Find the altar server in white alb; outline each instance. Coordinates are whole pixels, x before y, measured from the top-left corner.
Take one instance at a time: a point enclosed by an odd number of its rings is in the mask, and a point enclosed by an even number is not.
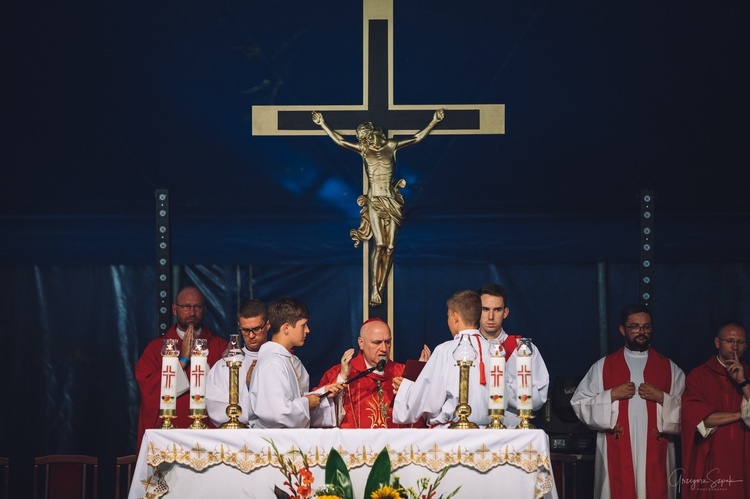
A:
[[[244,357],[239,371],[240,387],[238,400],[242,413],[239,418],[240,422],[247,423],[249,410],[249,387],[257,360],[260,347],[267,341],[269,327],[267,306],[261,301],[256,299],[249,299],[242,302],[238,309],[238,328],[244,343],[243,349]],[[223,360],[218,360],[210,370],[206,382],[206,404],[209,418],[217,427],[229,420],[226,411],[229,401],[229,369]]]
[[[269,305],[268,316],[273,335],[271,340],[260,347],[257,361],[250,383],[248,424],[253,428],[291,428],[330,427],[336,426],[335,404],[331,401],[336,394],[342,390],[344,384],[336,383],[319,388],[315,393],[309,393],[309,375],[299,358],[290,351],[294,348],[303,346],[310,331],[308,326],[309,310],[305,304],[292,298],[284,297]]]
[[[477,356],[470,369],[469,380],[468,403],[472,410],[468,419],[478,425],[485,426],[489,423],[488,411],[489,391],[486,382],[489,372],[489,342],[482,337],[477,329],[481,312],[481,300],[475,291],[465,290],[456,293],[447,300],[447,323],[453,339],[437,345],[415,382],[404,378],[394,378],[394,386],[397,392],[394,402],[393,419],[395,423],[414,423],[422,419],[431,427],[442,426],[457,420],[455,412],[459,397],[459,369],[453,355],[462,335],[469,335],[471,343],[477,351]]]
[[[482,313],[479,324],[480,335],[488,340],[497,339],[504,347],[506,364],[505,373],[506,394],[504,398],[505,408],[505,415],[501,422],[508,428],[515,428],[520,422],[516,408],[518,380],[517,375],[517,360],[516,349],[518,342],[522,337],[518,335],[510,335],[503,329],[503,321],[509,316],[508,297],[506,289],[498,284],[485,284],[478,291],[482,305]],[[531,367],[531,402],[533,412],[541,409],[547,399],[549,383],[549,374],[541,354],[536,346],[532,344]]]
[[[685,386],[684,372],[670,360],[650,347],[653,326],[651,311],[643,305],[629,305],[621,312],[619,329],[625,341],[624,347],[596,362],[579,385],[570,402],[580,420],[598,433],[595,467],[595,481],[594,496],[600,498],[675,498],[678,480],[676,469],[673,436],[680,434],[681,396]]]

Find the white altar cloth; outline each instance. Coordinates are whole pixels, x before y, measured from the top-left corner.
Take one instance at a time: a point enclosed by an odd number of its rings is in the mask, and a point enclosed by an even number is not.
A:
[[[557,498],[549,457],[548,437],[542,430],[460,430],[436,428],[432,429],[331,429],[147,430],[138,456],[129,498],[166,497],[274,498],[274,485],[289,493],[270,442],[274,444],[281,454],[302,467],[302,452],[314,477],[313,492],[324,485],[326,459],[332,447],[339,452],[350,471],[355,497],[361,499],[370,468],[381,450],[387,446],[393,474],[399,477],[402,486],[418,490],[418,480],[426,477],[433,480],[444,467],[450,466],[437,491],[437,497],[462,487],[455,497]]]

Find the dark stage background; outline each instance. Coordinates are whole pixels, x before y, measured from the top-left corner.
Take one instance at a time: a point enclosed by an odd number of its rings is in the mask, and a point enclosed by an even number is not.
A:
[[[321,3],[237,1],[37,2],[10,6],[7,19],[6,117],[0,195],[0,323],[6,391],[0,423],[0,455],[11,457],[13,498],[29,496],[32,457],[52,453],[86,453],[101,458],[102,498],[110,495],[115,456],[134,452],[138,394],[132,369],[146,342],[157,335],[154,190],[169,188],[175,285],[196,283],[208,294],[207,324],[224,337],[235,330],[234,312],[239,299],[296,296],[310,305],[312,337],[298,353],[315,380],[354,343],[361,318],[361,251],[352,247],[348,230],[357,226],[362,174],[359,158],[322,137],[258,137],[251,134],[252,105],[362,104],[362,2],[345,0]],[[688,371],[710,356],[713,333],[724,319],[750,320],[750,199],[748,195],[750,52],[750,5],[746,2],[623,2],[394,1],[394,104],[506,104],[505,136],[434,136],[398,154],[397,178],[405,177],[406,221],[398,236],[395,269],[395,359],[415,358],[423,342],[433,347],[448,338],[444,302],[454,291],[499,281],[510,291],[508,331],[533,337],[553,376],[582,375],[596,359],[622,343],[615,326],[620,308],[638,300],[640,190],[655,191],[654,266],[655,346]]]

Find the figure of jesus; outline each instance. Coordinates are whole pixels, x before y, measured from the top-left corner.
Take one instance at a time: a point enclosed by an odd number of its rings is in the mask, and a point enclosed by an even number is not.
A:
[[[312,121],[321,127],[336,144],[361,155],[368,180],[367,193],[357,199],[358,205],[362,207],[360,211],[361,222],[359,228],[350,230],[350,235],[356,248],[360,242],[374,238],[375,246],[370,256],[370,306],[376,306],[382,303],[382,295],[388,274],[392,265],[397,231],[403,222],[403,197],[398,190],[407,184],[403,178],[394,183],[395,157],[396,151],[404,147],[421,142],[444,117],[444,110],[440,109],[435,112],[432,120],[425,128],[409,138],[402,140],[388,139],[381,129],[369,122],[359,125],[356,130],[357,143],[347,142],[342,135],[328,127],[321,112],[312,112]]]

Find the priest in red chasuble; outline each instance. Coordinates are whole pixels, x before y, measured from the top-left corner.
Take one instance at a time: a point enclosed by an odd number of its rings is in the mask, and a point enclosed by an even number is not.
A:
[[[162,358],[161,351],[164,339],[178,339],[180,351],[179,363],[184,373],[189,374],[191,353],[195,338],[207,339],[208,357],[209,368],[219,361],[227,345],[227,341],[213,333],[203,322],[205,307],[204,294],[194,286],[187,286],[178,293],[172,307],[172,311],[177,323],[168,329],[165,335],[152,340],[148,343],[135,366],[135,374],[140,392],[140,410],[136,452],[140,447],[145,430],[156,428],[160,421],[159,414],[162,367]],[[176,417],[171,422],[178,428],[187,428],[193,421],[189,416],[190,393],[187,391],[177,396]]]
[[[717,354],[701,365],[691,371],[686,380],[686,386],[682,399],[683,412],[682,431],[683,472],[681,480],[682,497],[688,499],[706,498],[727,499],[746,499],[750,497],[750,365],[741,359],[747,348],[747,333],[745,327],[737,322],[728,322],[723,325],[714,339]]]
[[[398,428],[419,427],[423,424],[404,425],[393,423],[392,412],[394,396],[393,379],[402,376],[406,365],[388,360],[391,342],[391,332],[387,323],[377,318],[367,320],[361,327],[358,340],[359,352],[355,357],[353,348],[343,353],[340,365],[336,365],[325,372],[318,386],[351,380],[337,398],[339,426],[343,428]],[[426,361],[430,353],[429,349],[425,344],[419,361]],[[357,379],[353,378],[372,368],[371,372]],[[382,370],[376,369],[380,362],[385,364]]]

